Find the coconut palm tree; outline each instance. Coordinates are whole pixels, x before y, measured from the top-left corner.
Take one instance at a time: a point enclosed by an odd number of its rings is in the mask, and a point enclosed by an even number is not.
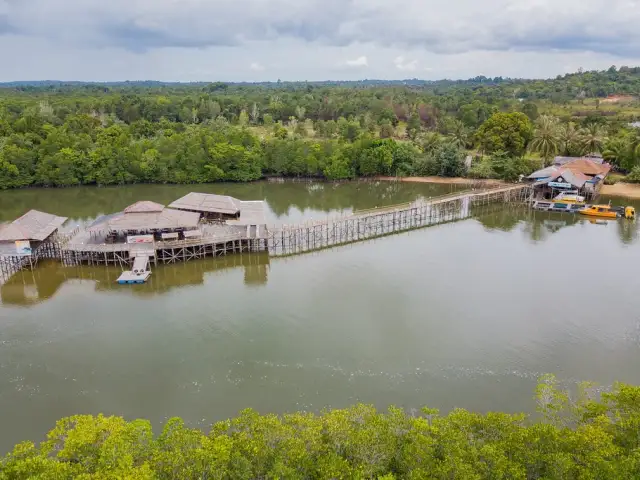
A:
[[[466,148],[467,144],[469,140],[469,131],[462,121],[456,119],[452,124],[452,127],[450,137],[453,143],[458,144],[461,148]]]
[[[595,123],[588,124],[581,132],[582,134],[582,144],[585,152],[590,153],[601,152],[603,145],[606,140],[606,131],[604,127]]]
[[[559,150],[560,154],[566,156],[577,156],[583,153],[582,150],[582,137],[580,131],[572,121],[561,126],[559,130],[560,149]]]
[[[529,146],[531,150],[537,152],[541,155],[544,164],[556,154],[558,153],[560,144],[559,123],[558,119],[555,117],[547,115],[543,115],[537,119],[533,139]]]
[[[626,165],[635,152],[632,144],[625,138],[615,138],[607,141],[604,145],[602,153],[603,158],[608,162],[619,167],[625,168]]]

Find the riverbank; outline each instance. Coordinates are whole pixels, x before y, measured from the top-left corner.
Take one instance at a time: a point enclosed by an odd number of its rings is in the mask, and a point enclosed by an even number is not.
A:
[[[620,182],[613,185],[603,185],[600,193],[603,195],[625,197],[633,199],[640,199],[640,184],[636,184],[624,183]]]
[[[441,177],[437,176],[415,177],[378,176],[373,179],[384,181],[396,181],[412,183],[425,183],[448,184],[469,184],[496,187],[495,186],[507,185],[507,182],[494,179],[476,179],[460,177]]]
[[[374,178],[375,180],[388,181],[396,181],[412,183],[458,184],[462,185],[466,184],[473,185],[479,185],[488,187],[492,187],[504,185],[508,183],[503,181],[494,179],[475,179],[460,177],[439,177],[435,176],[421,177],[401,177],[379,176]],[[600,193],[603,195],[612,196],[624,197],[632,199],[640,199],[640,184],[633,184],[620,182],[613,185],[603,185]]]

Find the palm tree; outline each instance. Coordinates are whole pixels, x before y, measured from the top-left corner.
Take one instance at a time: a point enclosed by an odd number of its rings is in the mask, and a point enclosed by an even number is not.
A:
[[[630,156],[633,156],[633,146],[627,139],[619,138],[615,138],[605,142],[602,154],[603,158],[608,162],[619,167],[625,168],[625,166]]]
[[[458,144],[461,148],[466,148],[469,138],[469,134],[468,130],[462,121],[456,119],[453,123],[450,136],[452,142]]]
[[[418,136],[417,143],[421,145],[424,152],[428,153],[432,152],[440,145],[442,141],[442,137],[439,133],[435,132],[426,132],[425,134]]]
[[[561,126],[559,131],[560,149],[560,154],[566,156],[576,156],[582,154],[582,137],[580,131],[572,121]]]
[[[543,159],[543,163],[547,163],[548,160],[558,153],[560,143],[559,126],[558,118],[544,114],[537,119],[533,139],[530,144],[530,149],[539,153]]]
[[[606,139],[606,132],[604,127],[595,123],[591,123],[582,130],[582,144],[586,153],[590,153],[601,152],[604,143]]]

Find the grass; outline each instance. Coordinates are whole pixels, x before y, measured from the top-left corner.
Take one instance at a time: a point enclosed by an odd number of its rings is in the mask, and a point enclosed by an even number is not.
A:
[[[604,183],[606,185],[613,185],[625,179],[625,175],[618,173],[611,173],[605,178]]]

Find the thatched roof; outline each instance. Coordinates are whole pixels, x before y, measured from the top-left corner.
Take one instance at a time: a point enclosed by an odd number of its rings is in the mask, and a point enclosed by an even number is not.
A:
[[[24,240],[28,240],[43,241],[55,232],[67,219],[67,217],[61,217],[35,210],[31,210],[11,223],[0,226],[0,242],[8,242]]]
[[[229,196],[192,192],[173,202],[169,206],[170,208],[193,211],[211,213],[217,213],[231,215],[236,215],[240,210],[238,203],[239,201]]]
[[[138,213],[161,212],[165,208],[164,205],[150,201],[138,201],[125,209],[123,213]]]
[[[228,220],[225,222],[230,225],[266,225],[265,212],[265,201],[237,201],[238,205],[240,208],[240,216],[238,219]]]
[[[92,232],[99,231],[140,231],[163,230],[170,230],[194,228],[198,226],[200,214],[193,212],[189,212],[171,209],[156,203],[144,201],[135,203],[121,212],[103,217],[99,219],[87,229]]]

